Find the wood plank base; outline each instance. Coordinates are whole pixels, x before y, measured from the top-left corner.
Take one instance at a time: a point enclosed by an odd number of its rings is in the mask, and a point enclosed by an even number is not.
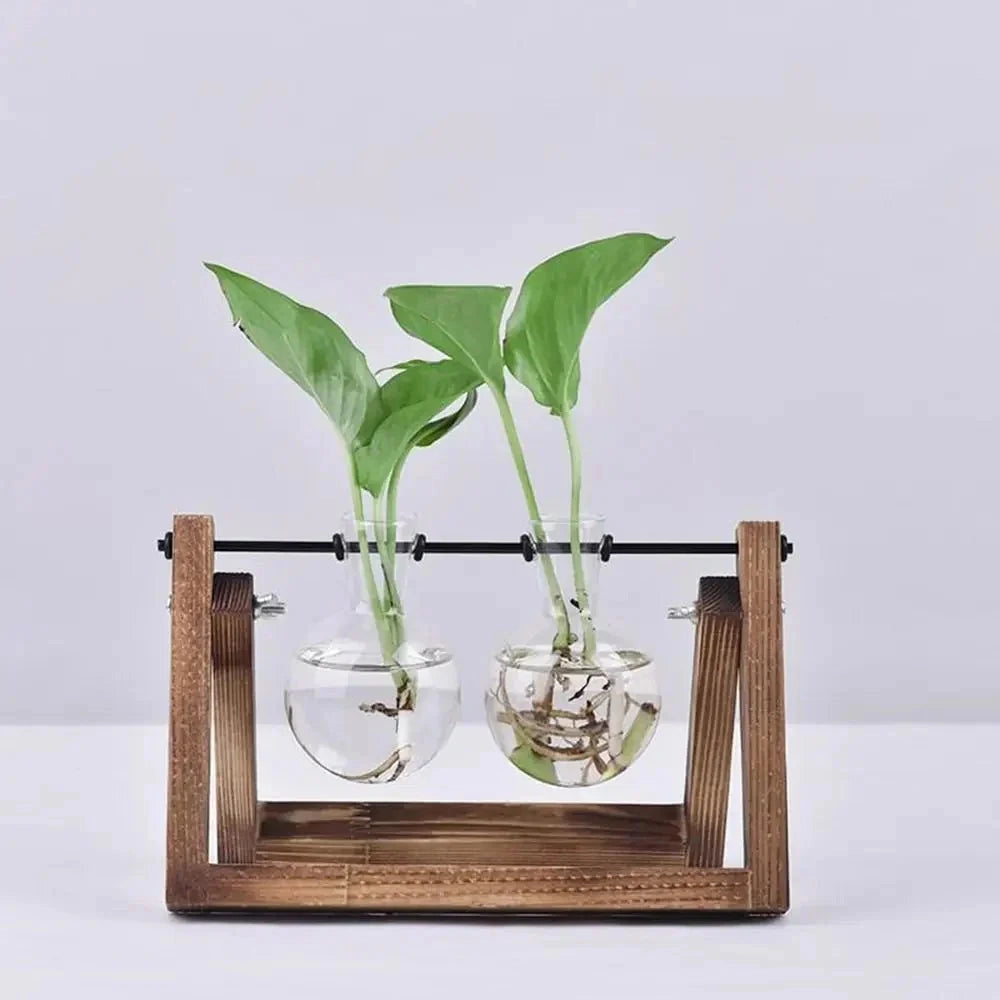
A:
[[[170,907],[178,912],[298,911],[373,913],[431,912],[436,913],[686,913],[703,912],[750,914],[750,876],[745,869],[692,869],[650,866],[623,866],[615,869],[572,866],[522,866],[263,863],[252,865],[207,865],[185,899]]]
[[[263,802],[259,804],[259,829],[253,865],[207,864],[172,908],[181,912],[229,911],[582,913],[593,912],[750,912],[750,877],[745,869],[685,868],[687,845],[682,805]]]
[[[257,863],[431,865],[618,867],[639,865],[684,866],[687,849],[683,807],[679,805],[648,805],[382,802],[374,803],[263,802],[259,808],[259,831],[254,859]]]

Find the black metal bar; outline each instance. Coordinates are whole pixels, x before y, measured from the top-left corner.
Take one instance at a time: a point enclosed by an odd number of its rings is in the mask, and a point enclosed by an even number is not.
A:
[[[216,540],[214,547],[216,552],[273,553],[279,552],[294,553],[334,553],[336,544],[332,541],[290,541],[268,540]],[[354,551],[358,551],[357,543],[354,543]],[[374,544],[371,547],[374,552]]]
[[[600,542],[582,543],[581,550],[588,553],[599,553],[606,562],[612,553],[626,555],[736,555],[738,550],[735,542],[617,542],[607,536]],[[215,540],[216,552],[269,553],[331,553],[342,559],[344,551],[358,552],[358,542],[344,542],[342,536],[335,536],[329,540],[322,541],[250,540]],[[418,549],[420,554],[469,554],[480,555],[511,554],[529,558],[524,538],[517,542],[485,542],[429,541],[418,535],[416,540],[396,543],[396,551],[406,553]],[[158,541],[157,547],[169,560],[172,556],[172,531]],[[545,550],[551,553],[566,553],[570,551],[568,543],[546,543]],[[782,561],[793,553],[793,544],[782,535]],[[538,551],[539,545],[529,541],[528,547]],[[374,543],[369,543],[370,551],[376,551]]]

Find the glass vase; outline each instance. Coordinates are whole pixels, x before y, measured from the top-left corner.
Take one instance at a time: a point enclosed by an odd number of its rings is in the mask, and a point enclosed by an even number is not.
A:
[[[497,746],[516,767],[537,780],[557,786],[587,786],[609,780],[630,767],[647,746],[659,721],[661,702],[652,657],[600,626],[596,615],[601,541],[605,533],[603,517],[584,517],[575,524],[568,518],[544,518],[530,527],[543,597],[543,620],[516,642],[508,642],[494,658],[485,700],[488,723]]]
[[[346,562],[337,568],[344,578],[344,601],[340,613],[313,626],[291,667],[284,694],[286,717],[297,742],[316,763],[339,777],[358,782],[383,783],[414,773],[430,761],[446,743],[458,719],[460,707],[459,676],[451,655],[442,645],[420,636],[417,624],[405,613],[404,584],[416,533],[412,518],[393,522],[359,521],[345,516],[343,534],[347,544]]]

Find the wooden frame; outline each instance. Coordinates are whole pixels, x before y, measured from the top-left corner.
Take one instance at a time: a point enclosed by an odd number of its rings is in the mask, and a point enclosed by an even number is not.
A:
[[[253,591],[249,574],[214,573],[214,528],[209,516],[183,515],[174,519],[166,903],[175,912],[276,910],[366,912],[724,912],[774,916],[788,909],[788,881],[781,595],[781,536],[777,522],[747,522],[738,526],[737,577],[703,578],[699,590],[685,802],[677,805],[594,805],[446,803],[307,803],[257,802],[253,686]],[[722,867],[737,689],[740,703],[745,855],[743,868]],[[209,852],[210,759],[214,708],[218,861],[211,862]],[[552,857],[572,859],[573,864],[551,864]]]

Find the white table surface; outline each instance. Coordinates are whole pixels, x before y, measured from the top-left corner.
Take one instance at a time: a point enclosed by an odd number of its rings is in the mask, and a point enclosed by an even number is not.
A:
[[[789,732],[792,910],[782,919],[768,921],[465,919],[178,917],[167,914],[162,903],[166,740],[164,727],[0,727],[0,760],[4,761],[0,807],[0,996],[14,1000],[37,997],[258,997],[526,998],[745,996],[1000,997],[1000,793],[994,765],[1000,761],[1000,726],[792,726]],[[665,725],[642,760],[617,780],[592,792],[554,793],[522,777],[494,751],[484,726],[463,724],[432,766],[399,786],[361,790],[326,775],[303,756],[282,727],[260,727],[260,779],[263,798],[586,799],[593,801],[679,801],[682,785],[684,728]],[[727,848],[727,859],[738,864],[739,828],[735,823]]]

